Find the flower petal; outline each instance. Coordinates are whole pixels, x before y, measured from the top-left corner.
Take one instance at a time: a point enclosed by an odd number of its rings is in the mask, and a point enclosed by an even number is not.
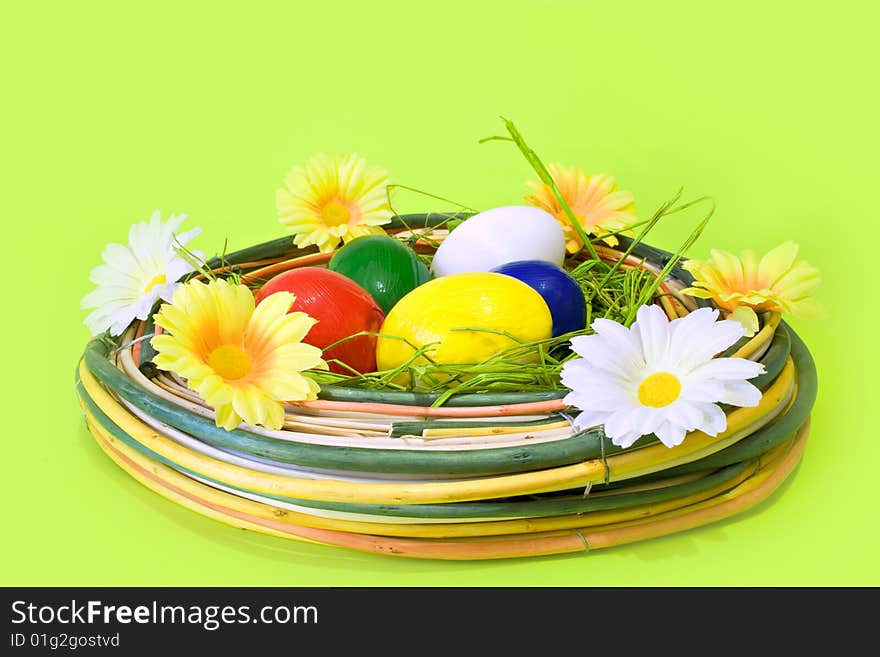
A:
[[[639,336],[633,331],[616,322],[606,319],[598,319],[592,322],[591,327],[603,340],[608,351],[616,355],[621,365],[626,371],[643,368],[645,361],[645,357]],[[582,344],[577,337],[571,341],[574,348],[575,342]]]
[[[668,447],[674,447],[682,443],[686,434],[685,428],[667,420],[662,423],[654,432],[661,442]]]
[[[236,429],[243,420],[234,410],[232,403],[225,403],[215,408],[215,422],[216,426],[221,427],[228,431]]]
[[[753,308],[744,305],[742,306],[737,306],[729,316],[729,320],[739,322],[745,330],[744,337],[753,337],[759,331],[760,327],[759,320]]]
[[[761,391],[754,385],[745,381],[732,381],[724,383],[724,394],[718,397],[718,402],[732,405],[740,407],[754,407],[758,405],[762,397]]]
[[[589,411],[583,411],[578,415],[576,416],[573,423],[575,428],[579,430],[583,430],[603,425],[609,415],[607,412]]]
[[[683,317],[671,321],[669,326],[670,336],[669,352],[675,356],[669,360],[684,371],[690,369],[697,360],[706,360],[706,355],[694,355],[691,350],[694,342],[709,334],[715,325],[719,313],[716,309],[706,308],[700,308]]]
[[[636,322],[632,325],[631,329],[640,339],[645,362],[649,367],[665,361],[670,346],[669,321],[662,309],[654,305],[644,305],[638,308]]]
[[[694,403],[693,406],[703,414],[703,419],[696,428],[713,437],[727,429],[727,417],[720,407],[713,403]]]
[[[764,255],[758,266],[758,280],[763,281],[765,286],[772,287],[793,265],[799,249],[798,245],[792,241],[788,241],[776,247]]]
[[[280,370],[274,370],[270,372],[261,386],[266,393],[275,399],[286,401],[299,401],[306,400],[310,395],[312,391],[307,378],[299,373]]]
[[[612,438],[612,443],[623,448],[628,448],[638,440],[641,436],[637,431],[628,431],[612,436],[608,436]]]
[[[745,334],[745,329],[739,322],[731,320],[721,320],[712,323],[707,329],[692,332],[688,331],[689,343],[686,351],[680,352],[679,365],[686,370],[691,370],[702,362],[707,361],[717,354],[724,351],[737,342]],[[696,313],[692,313],[681,320],[684,324],[690,317]]]
[[[760,363],[746,359],[729,357],[730,358],[716,358],[703,363],[692,370],[689,376],[689,380],[694,381],[709,379],[734,380],[741,379],[751,379],[765,372],[764,366]]]
[[[637,376],[642,364],[635,339],[626,329],[610,340],[607,335],[598,334],[574,337],[571,342],[573,351],[583,357],[582,361],[592,369],[604,370],[622,379],[630,379]],[[569,361],[563,365],[564,369],[571,365],[570,370],[576,371],[578,366],[572,365],[579,361]],[[617,337],[623,342],[624,352],[617,351],[611,345],[622,346]]]
[[[619,444],[615,440],[632,433],[640,435],[631,424],[631,414],[624,410],[616,410],[609,415],[605,422],[604,427],[605,433],[610,437],[615,444]]]

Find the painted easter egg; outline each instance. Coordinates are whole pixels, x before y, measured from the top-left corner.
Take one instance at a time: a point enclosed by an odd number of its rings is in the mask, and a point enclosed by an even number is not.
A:
[[[494,269],[493,271],[513,277],[525,283],[539,293],[549,307],[553,320],[553,337],[585,328],[586,320],[586,305],[584,296],[578,283],[563,269],[553,264],[538,260],[528,260],[508,263]]]
[[[526,342],[550,338],[553,320],[545,302],[535,290],[515,278],[495,273],[483,272],[457,274],[434,279],[418,287],[401,299],[389,313],[383,325],[377,347],[377,365],[380,371],[395,368],[412,359],[416,348],[434,344],[425,351],[433,361],[440,363],[474,363],[482,361],[503,349],[518,344],[509,337],[495,331],[504,331]],[[427,362],[421,357],[413,362]]]
[[[433,258],[432,269],[436,276],[467,272],[489,271],[508,262],[524,260],[542,260],[561,266],[565,256],[565,240],[561,226],[551,214],[537,208],[525,206],[508,206],[496,208],[474,215],[455,228],[441,244]]]
[[[335,253],[328,264],[328,268],[353,280],[370,293],[385,314],[407,293],[430,279],[431,275],[427,267],[412,249],[394,238],[379,235],[360,237],[349,242]]]
[[[347,337],[363,331],[377,332],[384,321],[384,313],[369,293],[352,280],[339,273],[316,267],[304,267],[279,274],[268,281],[255,294],[257,304],[270,295],[279,291],[287,291],[297,296],[289,312],[301,311],[318,320],[302,341],[325,350],[324,355],[332,371],[344,374],[352,374],[350,368],[362,373],[375,371],[376,336],[359,336],[328,349],[327,347]],[[337,360],[347,364],[349,369],[332,361]]]

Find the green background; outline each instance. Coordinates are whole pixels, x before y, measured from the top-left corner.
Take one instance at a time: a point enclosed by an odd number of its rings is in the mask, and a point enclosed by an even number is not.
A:
[[[3,513],[0,584],[14,585],[878,585],[878,483],[876,303],[872,273],[878,182],[877,10],[869,3],[840,2],[820,11],[807,2],[531,2],[251,2],[230,13],[215,3],[16,3],[1,23],[0,218],[6,282],[0,313]],[[73,371],[88,335],[78,301],[90,288],[87,276],[108,241],[125,241],[128,227],[154,210],[185,212],[205,231],[192,245],[209,253],[251,245],[283,234],[275,219],[274,192],[289,167],[320,151],[356,152],[387,168],[394,180],[481,208],[520,203],[530,169],[509,144],[476,142],[502,130],[499,113],[513,119],[543,158],[615,174],[645,216],[682,185],[687,196],[712,195],[719,209],[691,256],[706,256],[710,247],[765,250],[792,238],[825,278],[816,295],[828,310],[825,320],[792,323],[815,353],[821,390],[805,460],[787,485],[757,510],[722,524],[590,555],[501,562],[455,563],[406,561],[290,542],[230,528],[167,503],[120,472],[90,440],[73,395]],[[674,250],[700,217],[673,215],[649,241]],[[441,209],[432,200],[401,193],[403,209]]]

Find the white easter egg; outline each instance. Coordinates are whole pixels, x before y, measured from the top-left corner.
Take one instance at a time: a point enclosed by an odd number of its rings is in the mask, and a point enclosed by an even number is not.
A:
[[[474,215],[455,228],[441,244],[435,253],[432,268],[436,276],[470,272],[480,272],[489,271],[506,263],[523,260],[543,260],[562,267],[565,254],[565,240],[561,226],[553,216],[540,209],[527,206],[506,206],[492,209]]]

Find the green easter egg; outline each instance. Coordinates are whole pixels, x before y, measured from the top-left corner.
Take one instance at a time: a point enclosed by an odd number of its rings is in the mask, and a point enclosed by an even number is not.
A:
[[[386,315],[397,301],[415,288],[431,279],[431,274],[426,266],[412,249],[395,239],[387,236],[372,235],[357,238],[346,244],[333,255],[328,265],[329,269],[350,278],[369,292]]]

